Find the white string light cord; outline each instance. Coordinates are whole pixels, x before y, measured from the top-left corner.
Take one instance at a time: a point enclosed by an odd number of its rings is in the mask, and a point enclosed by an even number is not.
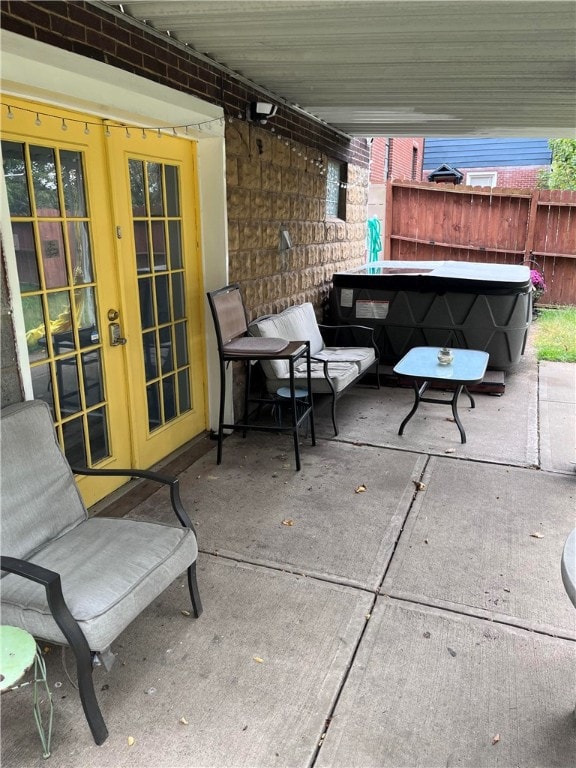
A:
[[[100,121],[94,121],[63,117],[45,112],[12,105],[6,103],[6,119],[13,120],[16,116],[15,112],[24,112],[35,116],[35,126],[42,126],[42,118],[56,120],[61,123],[60,127],[63,132],[67,131],[70,124],[84,125],[84,134],[89,135],[92,128],[103,129],[105,137],[110,138],[114,130],[123,131],[128,139],[132,138],[133,133],[140,134],[143,139],[147,138],[148,134],[155,134],[158,138],[162,138],[162,134],[170,133],[174,136],[187,136],[191,130],[210,132],[214,125],[222,126],[225,121],[224,116],[194,123],[175,125],[145,127]],[[325,175],[327,171],[322,157],[313,157],[302,151],[301,147],[291,142],[280,135],[276,134],[277,139],[284,142],[286,146],[291,146],[292,151],[300,156],[304,155],[307,163],[317,167],[319,174]],[[340,181],[339,186],[347,189],[347,184]],[[233,117],[227,118],[231,122]]]
[[[162,138],[162,133],[171,133],[175,136],[185,136],[193,129],[200,131],[210,131],[212,127],[217,124],[222,127],[225,118],[221,117],[199,122],[177,125],[145,127],[103,122],[61,117],[46,112],[9,105],[6,106],[6,119],[13,120],[16,116],[15,112],[25,112],[36,116],[34,121],[36,126],[42,126],[42,118],[61,121],[61,131],[67,131],[69,124],[78,124],[84,126],[84,134],[89,135],[92,128],[104,128],[104,135],[109,138],[114,130],[124,131],[127,139],[132,137],[131,131],[141,133],[142,138],[146,138],[149,133],[156,134],[158,138]]]

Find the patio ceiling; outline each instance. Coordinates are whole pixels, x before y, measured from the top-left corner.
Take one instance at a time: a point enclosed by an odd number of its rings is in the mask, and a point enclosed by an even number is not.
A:
[[[576,4],[570,0],[257,0],[137,0],[120,4],[106,0],[103,4],[122,12],[204,55],[263,89],[270,99],[297,106],[351,136],[574,136],[576,127]]]

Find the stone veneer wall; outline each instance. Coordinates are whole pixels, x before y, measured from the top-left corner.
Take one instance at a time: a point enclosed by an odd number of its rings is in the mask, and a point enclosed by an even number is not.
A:
[[[281,311],[291,305],[308,301],[314,303],[320,319],[323,305],[327,302],[333,272],[350,269],[366,261],[366,215],[368,196],[368,168],[349,164],[346,194],[346,220],[326,219],[326,177],[309,158],[328,160],[327,156],[309,150],[306,146],[285,140],[269,130],[244,121],[230,120],[226,127],[227,183],[229,241],[229,281],[240,283],[250,318]],[[287,228],[293,247],[283,253],[280,249],[280,226]]]

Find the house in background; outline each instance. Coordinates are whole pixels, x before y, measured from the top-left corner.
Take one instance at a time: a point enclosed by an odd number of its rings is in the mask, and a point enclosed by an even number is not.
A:
[[[424,143],[424,151],[422,180],[426,181],[431,172],[445,164],[457,169],[464,175],[462,184],[469,186],[479,186],[517,188],[528,188],[536,186],[540,172],[551,167],[551,153],[547,139],[439,138],[425,138]]]
[[[375,137],[371,144],[368,210],[368,217],[378,217],[383,223],[386,197],[386,182],[393,179],[421,181],[422,180],[424,148],[424,138],[420,137],[413,138],[399,137]]]
[[[378,217],[384,228],[387,182],[394,180],[428,181],[431,173],[445,167],[455,169],[462,174],[462,184],[469,186],[520,188],[531,188],[536,186],[541,170],[550,170],[552,153],[547,139],[435,138],[407,137],[397,138],[379,137],[373,139],[371,145],[368,217]]]

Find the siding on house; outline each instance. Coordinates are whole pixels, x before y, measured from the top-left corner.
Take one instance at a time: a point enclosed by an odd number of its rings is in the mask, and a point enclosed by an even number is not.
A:
[[[426,138],[424,142],[424,158],[423,167],[424,171],[430,171],[445,163],[462,170],[510,167],[533,166],[541,167],[549,165],[551,161],[551,153],[547,139],[489,139],[485,138],[471,139]]]

